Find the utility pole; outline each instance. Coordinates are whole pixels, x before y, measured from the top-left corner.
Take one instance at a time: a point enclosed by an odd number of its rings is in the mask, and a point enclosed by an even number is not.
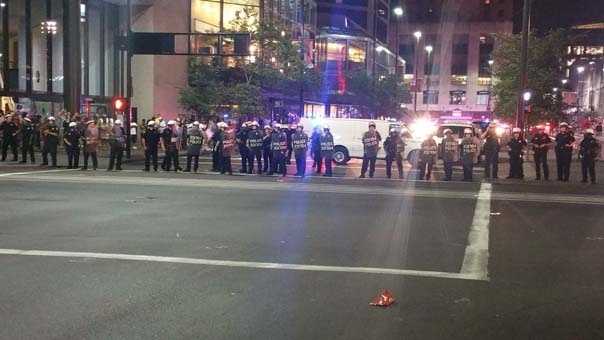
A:
[[[300,108],[300,118],[303,118],[305,114],[304,109],[305,108],[304,103],[304,72],[306,67],[305,62],[305,48],[304,43],[305,43],[304,39],[305,35],[305,7],[304,9],[305,4],[304,0],[300,0],[301,29],[300,36],[300,52],[302,65],[300,71],[300,89],[299,98],[300,104],[299,102]]]
[[[516,126],[524,130],[525,114],[525,107],[523,97],[524,92],[527,90],[527,85],[528,53],[529,41],[530,22],[531,0],[524,0],[523,9],[522,32],[520,70],[520,86],[518,90],[517,99]]]

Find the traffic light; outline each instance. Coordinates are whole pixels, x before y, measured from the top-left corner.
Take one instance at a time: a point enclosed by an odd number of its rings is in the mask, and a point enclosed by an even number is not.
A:
[[[127,111],[129,107],[129,103],[128,100],[122,97],[117,97],[113,99],[112,104],[114,111],[119,112],[125,112]]]

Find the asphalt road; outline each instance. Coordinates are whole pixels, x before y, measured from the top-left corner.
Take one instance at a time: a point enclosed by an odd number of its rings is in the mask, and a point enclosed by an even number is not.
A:
[[[460,183],[372,180],[361,180],[346,176],[335,178],[289,178],[192,174],[141,173],[139,164],[129,164],[124,172],[88,172],[2,166],[0,174],[0,339],[460,339],[604,339],[604,221],[604,186],[532,182]],[[398,301],[388,308],[368,306],[370,301],[382,289],[389,289]]]

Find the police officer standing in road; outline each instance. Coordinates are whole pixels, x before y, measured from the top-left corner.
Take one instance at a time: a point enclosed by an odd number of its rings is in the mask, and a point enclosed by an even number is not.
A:
[[[220,138],[218,142],[218,148],[221,160],[220,165],[220,173],[232,175],[232,169],[231,158],[235,147],[236,139],[235,132],[231,129],[229,129],[228,125],[224,122],[219,122],[218,126],[221,132],[220,134]]]
[[[214,131],[210,139],[210,143],[212,150],[212,171],[216,172],[220,172],[221,162],[221,158],[219,148],[219,143],[222,138],[223,130],[218,126],[222,122],[218,122]]]
[[[390,132],[389,136],[385,139],[384,144],[384,149],[386,153],[386,173],[388,178],[391,178],[392,164],[395,161],[397,166],[399,177],[399,179],[403,179],[403,156],[405,148],[405,144],[400,134],[397,130],[393,128]]]
[[[309,139],[307,134],[303,130],[303,125],[294,125],[296,132],[292,136],[292,144],[293,152],[295,156],[296,166],[297,171],[296,176],[304,177],[306,168],[306,158],[308,146]]]
[[[547,181],[549,180],[549,171],[548,162],[547,158],[550,145],[552,141],[551,140],[549,135],[545,133],[544,128],[540,126],[537,132],[530,141],[533,146],[536,175],[536,180],[541,180],[541,170],[543,170],[544,179]]]
[[[82,138],[80,130],[78,127],[76,122],[73,121],[69,123],[68,128],[64,133],[63,141],[65,145],[68,158],[68,169],[73,169],[79,167],[80,141],[81,137]]]
[[[12,161],[18,161],[18,150],[17,137],[19,128],[17,122],[18,117],[15,115],[7,115],[5,119],[0,126],[0,130],[2,130],[2,161],[5,161],[6,159],[9,147],[12,151],[13,157]]]
[[[323,128],[323,133],[320,139],[321,151],[321,155],[322,159],[325,164],[325,172],[324,177],[332,177],[332,159],[334,148],[334,141],[333,136],[330,131],[330,127],[326,125]],[[318,168],[318,173],[320,173],[321,167]]]
[[[239,151],[241,159],[241,167],[239,171],[241,173],[248,173],[248,168],[249,150],[247,146],[247,142],[248,128],[251,122],[243,122],[237,134],[236,138]]]
[[[115,170],[120,171],[122,170],[122,160],[127,137],[125,129],[123,127],[120,119],[115,120],[113,128],[111,129],[110,140],[110,153],[109,162],[108,166],[107,171],[113,171],[115,165]]]
[[[488,128],[486,132],[483,134],[482,139],[485,140],[484,146],[485,160],[485,178],[487,179],[491,178],[496,179],[498,178],[498,169],[500,146],[499,136],[497,135],[495,123],[491,123]]]
[[[34,147],[35,128],[32,123],[31,119],[26,117],[23,121],[23,123],[20,130],[21,134],[22,159],[21,163],[27,163],[27,154],[30,154],[31,163],[34,164],[35,162]]]
[[[249,152],[248,154],[249,160],[248,174],[252,174],[254,171],[254,160],[257,164],[257,174],[262,174],[262,156],[263,136],[262,132],[259,128],[259,124],[257,121],[253,121],[250,125],[250,129],[247,135],[247,145]]]
[[[360,178],[365,178],[366,173],[369,166],[369,177],[373,178],[375,170],[375,165],[379,148],[381,137],[379,133],[376,129],[376,124],[373,122],[369,122],[369,131],[365,132],[362,138],[362,141],[364,149],[364,153]]]
[[[272,171],[272,161],[273,163],[272,155],[271,142],[272,138],[272,134],[273,128],[269,125],[264,125],[264,134],[262,140],[263,167],[263,173],[268,174],[272,174],[271,169]]]
[[[55,116],[49,117],[46,125],[42,131],[43,144],[42,151],[42,157],[43,161],[42,165],[48,165],[48,153],[51,157],[51,162],[52,167],[57,167],[57,152],[59,141],[59,128],[56,124]]]
[[[523,159],[524,151],[527,145],[526,140],[521,137],[521,128],[513,128],[512,132],[513,136],[507,145],[508,147],[510,169],[508,179],[521,179],[524,177],[523,166]]]
[[[568,182],[570,175],[570,168],[572,159],[572,155],[573,145],[575,141],[574,136],[570,133],[568,124],[563,121],[560,125],[560,132],[556,135],[555,140],[556,145],[555,148],[557,167],[558,181]]]
[[[420,155],[418,164],[419,174],[419,179],[422,180],[430,180],[433,166],[436,162],[438,155],[438,146],[436,142],[433,137],[431,132],[421,144]]]
[[[187,163],[186,167],[185,172],[190,172],[192,168],[194,172],[197,172],[199,167],[199,157],[201,152],[201,148],[203,143],[202,131],[200,129],[200,124],[198,121],[194,121],[191,128],[187,132]]]
[[[442,142],[442,154],[443,164],[445,175],[444,181],[451,181],[453,172],[453,165],[459,161],[460,152],[459,149],[459,143],[458,139],[454,136],[451,129],[445,129],[443,132],[445,137]]]
[[[88,160],[91,156],[93,165],[93,170],[96,170],[98,166],[97,150],[98,148],[100,137],[100,131],[96,124],[94,120],[87,121],[87,127],[84,132],[84,141],[85,139],[84,148],[84,164],[82,170],[88,170]]]
[[[156,122],[153,120],[148,120],[147,127],[142,135],[142,140],[145,153],[145,166],[144,171],[148,172],[152,162],[154,171],[157,172],[158,170],[158,151],[160,143],[161,137],[159,132],[156,127]]]
[[[270,175],[274,174],[272,173],[282,174],[282,176],[286,176],[287,172],[286,164],[287,142],[287,136],[283,128],[280,124],[276,124],[273,132],[271,138],[271,142],[272,154],[273,160]]]
[[[474,165],[477,161],[478,156],[478,152],[480,141],[473,134],[472,129],[466,128],[464,131],[464,137],[461,143],[461,157],[463,169],[463,181],[472,181],[473,177],[473,169]]]
[[[582,171],[582,183],[587,183],[588,179],[588,173],[592,184],[596,184],[595,162],[599,155],[601,150],[601,146],[599,142],[594,138],[594,130],[590,128],[585,130],[584,135],[584,139],[581,141],[579,151],[579,157],[581,161]]]
[[[315,126],[311,135],[311,154],[313,158],[313,170],[315,170],[317,174],[321,173],[322,164],[321,145],[321,137],[322,135],[319,127]]]
[[[165,152],[165,168],[164,170],[169,172],[173,164],[174,168],[174,172],[178,172],[179,165],[178,164],[179,158],[178,152],[179,144],[178,146],[179,140],[176,133],[174,128],[176,123],[174,120],[169,120],[166,128],[162,131],[162,147]]]

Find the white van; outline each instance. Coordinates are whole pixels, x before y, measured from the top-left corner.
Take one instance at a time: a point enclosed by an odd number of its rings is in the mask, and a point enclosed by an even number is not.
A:
[[[369,123],[373,121],[376,125],[376,129],[381,136],[380,148],[378,154],[378,158],[385,159],[385,153],[383,149],[383,142],[388,136],[391,128],[401,129],[401,125],[399,122],[380,120],[337,118],[321,118],[315,119],[303,118],[299,121],[310,136],[314,127],[318,126],[322,129],[323,126],[328,125],[334,138],[334,150],[333,159],[336,164],[343,165],[347,163],[351,158],[362,158],[364,152],[362,140],[363,134],[368,131]],[[404,138],[407,145],[405,149],[405,158],[410,161],[409,155],[412,150],[418,150],[421,143],[410,138]]]

